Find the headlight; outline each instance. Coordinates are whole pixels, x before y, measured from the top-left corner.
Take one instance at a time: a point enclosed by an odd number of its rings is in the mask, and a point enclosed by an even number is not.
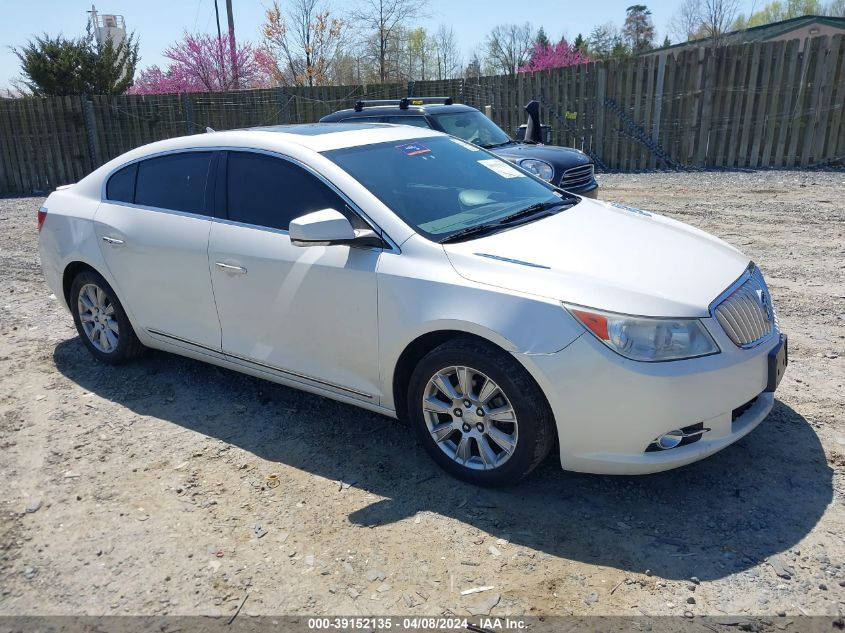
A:
[[[699,319],[671,319],[634,317],[629,315],[600,312],[571,307],[567,310],[602,342],[615,352],[627,358],[638,361],[653,362],[686,359],[709,355],[721,351]]]
[[[550,164],[544,161],[535,159],[521,159],[518,164],[520,166],[546,181],[551,181],[554,176],[554,169]]]

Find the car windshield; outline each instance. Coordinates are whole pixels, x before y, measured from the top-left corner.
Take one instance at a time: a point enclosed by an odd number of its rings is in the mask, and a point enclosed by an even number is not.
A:
[[[431,116],[443,130],[449,134],[483,147],[492,147],[506,144],[512,141],[504,131],[479,111],[469,111],[465,112],[436,114]]]
[[[362,184],[402,219],[419,233],[429,239],[441,242],[453,236],[475,233],[474,228],[495,231],[512,225],[510,215],[519,214],[521,220],[529,220],[533,212],[551,212],[552,208],[575,202],[577,198],[562,199],[566,194],[518,169],[509,163],[468,143],[450,137],[436,136],[413,141],[391,142],[325,151],[325,155]]]

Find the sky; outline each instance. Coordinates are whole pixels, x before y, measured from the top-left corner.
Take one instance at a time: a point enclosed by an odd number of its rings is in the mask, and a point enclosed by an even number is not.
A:
[[[425,0],[429,16],[415,22],[433,30],[442,22],[454,28],[465,62],[474,49],[482,44],[487,33],[497,24],[530,22],[536,28],[542,25],[551,39],[565,36],[571,40],[580,32],[586,37],[594,26],[613,20],[619,27],[623,23],[626,9],[635,0],[594,0],[590,2],[567,0],[535,0],[524,5],[513,0]],[[167,66],[161,53],[185,32],[216,32],[214,0],[96,0],[98,13],[123,14],[129,31],[135,31],[140,39],[141,68],[151,65]],[[11,79],[19,76],[19,62],[10,48],[23,45],[32,35],[41,34],[74,36],[83,35],[91,6],[90,0],[0,0],[0,88],[8,87]],[[265,9],[273,0],[233,0],[237,39],[258,42]],[[657,40],[660,44],[667,33],[668,22],[677,9],[678,0],[637,0],[650,8],[657,33]],[[326,0],[340,13],[355,0]],[[221,12],[221,27],[226,30],[225,0],[218,0]],[[746,12],[753,6],[753,0],[743,0],[740,9]]]

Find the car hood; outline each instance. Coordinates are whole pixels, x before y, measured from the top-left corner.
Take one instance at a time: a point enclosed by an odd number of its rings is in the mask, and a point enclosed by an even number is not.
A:
[[[743,274],[750,260],[739,251],[716,237],[666,217],[611,203],[583,199],[577,205],[552,216],[478,239],[444,245],[444,250],[458,274],[472,281],[608,311],[645,316],[682,317],[707,317],[711,302]]]
[[[523,159],[530,158],[543,160],[560,169],[566,169],[590,163],[591,159],[583,153],[573,148],[546,145],[528,144],[519,143],[489,150],[501,157],[512,162],[517,162]]]

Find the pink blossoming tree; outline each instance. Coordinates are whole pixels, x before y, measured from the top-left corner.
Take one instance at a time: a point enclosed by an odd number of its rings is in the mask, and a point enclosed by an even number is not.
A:
[[[153,94],[191,92],[216,92],[234,89],[236,84],[244,88],[267,86],[269,82],[269,68],[272,61],[262,49],[255,49],[248,43],[236,44],[233,57],[230,52],[228,38],[204,35],[185,34],[183,39],[167,49],[162,55],[171,61],[164,70],[155,65],[142,70],[137,76],[133,87],[129,90],[129,94]],[[233,59],[238,73],[233,72]]]
[[[583,64],[590,61],[589,57],[582,51],[569,43],[564,39],[557,43],[544,44],[539,42],[534,45],[528,63],[519,68],[520,73],[546,70],[554,68]]]

